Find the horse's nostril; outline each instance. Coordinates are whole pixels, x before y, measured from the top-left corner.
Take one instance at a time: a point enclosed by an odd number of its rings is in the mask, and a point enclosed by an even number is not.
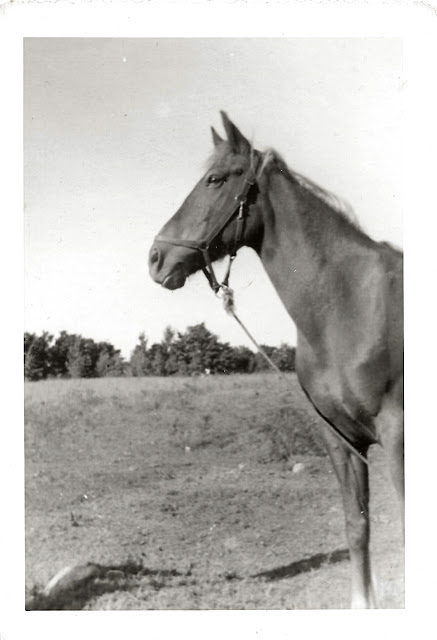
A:
[[[157,248],[156,247],[152,249],[150,256],[150,264],[153,264],[159,261],[159,252]]]

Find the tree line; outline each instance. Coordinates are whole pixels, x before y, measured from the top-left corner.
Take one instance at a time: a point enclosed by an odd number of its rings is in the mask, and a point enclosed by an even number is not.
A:
[[[182,376],[210,374],[252,373],[270,369],[262,355],[244,346],[233,347],[229,343],[221,341],[201,323],[187,328],[184,332],[178,332],[170,327],[165,328],[162,341],[150,345],[144,333],[141,333],[129,359],[125,360],[121,355],[121,351],[108,342],[96,342],[92,339],[61,331],[56,339],[49,332],[44,332],[40,335],[26,332],[24,336],[24,376],[26,380],[35,381],[50,378],[83,378],[137,376]],[[278,347],[262,345],[263,349],[281,371],[295,371],[295,348],[283,343]]]

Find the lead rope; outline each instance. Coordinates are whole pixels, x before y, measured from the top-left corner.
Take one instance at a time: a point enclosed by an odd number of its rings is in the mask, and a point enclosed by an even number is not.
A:
[[[235,311],[234,292],[227,284],[222,284],[220,287],[222,294],[221,298],[223,303],[224,310],[235,319],[251,341],[257,350],[277,373],[288,385],[288,381],[286,377],[265,351],[258,343],[238,316]],[[343,434],[339,429],[325,418],[326,423],[331,427],[332,431],[340,440],[348,450],[362,460],[368,466],[368,460]],[[354,468],[352,466],[355,483],[358,483]],[[231,261],[229,264],[228,272],[230,271]],[[217,290],[216,295],[219,294]]]
[[[237,315],[235,311],[234,296],[233,290],[228,285],[222,285],[222,300],[225,311],[235,319],[257,349],[273,369],[280,375],[283,380],[287,381],[285,376],[264,350],[258,343]]]

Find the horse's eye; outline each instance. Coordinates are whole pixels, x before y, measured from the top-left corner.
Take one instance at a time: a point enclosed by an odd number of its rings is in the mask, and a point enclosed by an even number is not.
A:
[[[207,184],[210,185],[214,184],[217,185],[223,183],[225,180],[223,176],[216,175],[212,175],[208,177]]]
[[[235,171],[235,175],[240,176],[243,174],[243,169],[239,168],[241,169],[239,169]]]

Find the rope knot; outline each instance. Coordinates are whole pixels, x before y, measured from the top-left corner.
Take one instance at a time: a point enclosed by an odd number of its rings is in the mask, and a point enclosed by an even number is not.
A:
[[[232,314],[235,312],[234,293],[232,289],[228,286],[222,285],[222,297],[223,305],[224,309],[227,313]]]

